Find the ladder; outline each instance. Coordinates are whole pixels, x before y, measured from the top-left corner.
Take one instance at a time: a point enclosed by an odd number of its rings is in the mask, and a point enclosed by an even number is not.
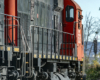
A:
[[[29,46],[23,29],[22,26],[20,28],[21,29],[21,38],[22,38],[22,43],[23,43],[24,51],[21,52],[22,53],[23,60],[22,60],[22,76],[26,76],[26,78],[31,78],[33,76],[32,70],[33,70],[33,56],[31,49]],[[28,48],[28,50],[26,50],[26,46]],[[30,32],[30,36],[31,36],[31,32]],[[31,30],[30,31],[31,31]],[[32,41],[31,42],[32,42]]]

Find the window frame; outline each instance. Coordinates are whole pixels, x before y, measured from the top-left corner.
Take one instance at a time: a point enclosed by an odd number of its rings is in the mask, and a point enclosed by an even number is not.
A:
[[[75,13],[74,8],[73,6],[68,6],[70,5],[66,6],[66,7],[65,11],[66,9],[65,13],[68,15],[65,15],[67,23],[68,22],[73,22],[75,17],[74,14]],[[70,10],[73,9],[73,18],[70,17],[70,13],[71,15]]]
[[[78,11],[78,19],[80,16],[80,11]]]

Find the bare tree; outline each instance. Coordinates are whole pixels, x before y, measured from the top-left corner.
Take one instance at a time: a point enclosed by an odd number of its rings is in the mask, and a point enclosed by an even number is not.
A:
[[[88,15],[87,13],[85,17],[84,28],[84,54],[85,52],[84,60],[83,65],[84,63],[83,70],[84,75],[85,73],[85,72],[88,67],[89,59],[90,55],[93,51],[92,52],[93,46],[93,41],[95,37],[96,39],[96,35],[99,27],[98,22],[99,24],[99,19],[95,18],[92,16],[91,15],[89,12]],[[92,42],[92,44],[90,43],[88,42]],[[88,46],[89,46],[89,47],[88,48]],[[87,54],[88,54],[88,55],[87,56]]]
[[[84,30],[84,42],[85,40],[84,46],[84,50],[86,51],[84,51],[86,55],[87,53],[89,58],[90,56],[91,51],[92,52],[93,43],[92,44],[88,42],[93,42],[94,38],[96,37],[96,35],[98,28],[99,19],[95,18],[90,15],[90,12],[88,15],[87,13],[85,17]],[[88,47],[89,46],[91,47]]]

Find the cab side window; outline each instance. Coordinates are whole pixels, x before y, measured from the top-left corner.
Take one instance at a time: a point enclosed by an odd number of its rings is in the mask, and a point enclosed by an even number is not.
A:
[[[78,10],[78,19],[80,16],[80,12]]]
[[[74,7],[72,6],[67,6],[66,9],[66,21],[69,22],[73,22],[74,20]]]

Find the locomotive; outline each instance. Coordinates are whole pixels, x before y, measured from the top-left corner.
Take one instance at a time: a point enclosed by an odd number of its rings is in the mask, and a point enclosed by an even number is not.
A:
[[[0,0],[0,80],[82,80],[83,74],[82,69],[83,65],[84,51],[83,31],[82,20],[83,16],[82,15],[82,10],[80,6],[73,0]]]

